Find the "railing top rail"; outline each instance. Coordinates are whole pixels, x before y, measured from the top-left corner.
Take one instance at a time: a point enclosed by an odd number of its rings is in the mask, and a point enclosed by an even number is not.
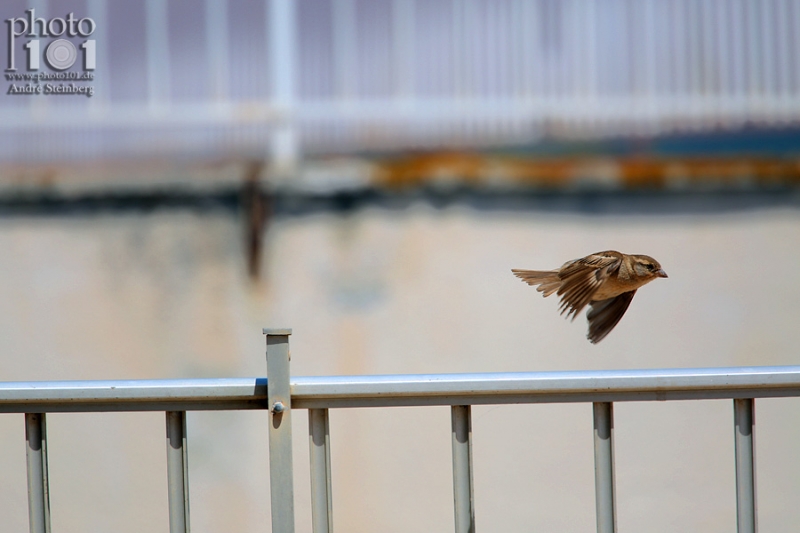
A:
[[[374,407],[389,406],[624,401],[743,398],[800,396],[800,366],[616,370],[492,373],[295,377],[291,378],[292,406],[298,408]],[[156,411],[171,410],[227,410],[267,408],[267,378],[228,378],[221,379],[61,381],[41,382],[0,382],[0,412]]]
[[[266,407],[267,395],[267,378],[208,378],[200,379],[117,380],[18,382],[0,382],[0,412],[72,412],[95,411],[136,411],[261,409]]]
[[[478,404],[634,401],[690,399],[707,399],[800,396],[800,366],[614,370],[459,374],[314,377],[293,378],[292,383],[292,406],[303,408]]]

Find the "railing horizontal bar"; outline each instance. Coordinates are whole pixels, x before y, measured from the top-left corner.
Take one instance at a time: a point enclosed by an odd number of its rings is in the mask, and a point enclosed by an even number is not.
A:
[[[689,369],[457,374],[298,377],[291,379],[292,404],[294,408],[318,408],[537,403],[639,401],[754,398],[800,396],[800,366]],[[161,411],[267,409],[267,380],[263,377],[262,378],[111,381],[12,382],[0,383],[0,412]]]
[[[300,397],[293,400],[294,409],[330,408],[397,407],[426,406],[483,405],[554,403],[574,403],[648,401],[705,400],[749,398],[765,398],[800,397],[800,387],[778,389],[748,389],[669,391],[638,391],[547,393],[532,391],[516,394],[431,395],[340,397],[335,398],[321,397]]]
[[[327,407],[408,405],[449,405],[487,403],[524,403],[590,401],[645,401],[656,400],[748,397],[755,392],[755,397],[790,396],[800,394],[800,366],[779,367],[747,367],[690,369],[628,370],[514,373],[309,377],[295,378],[292,383],[292,395],[295,408]]]
[[[143,411],[156,410],[165,411],[237,409],[261,409],[266,407],[267,395],[266,378],[224,378],[214,379],[72,381],[36,382],[0,382],[0,412],[54,412],[111,411]]]
[[[243,399],[229,400],[218,400],[210,399],[201,401],[136,401],[130,400],[112,401],[90,401],[63,403],[58,400],[49,400],[45,402],[27,403],[5,403],[0,399],[0,414],[9,413],[67,413],[90,412],[138,412],[183,411],[263,410],[267,408],[266,400],[247,400]]]
[[[78,401],[86,399],[104,399],[185,400],[201,398],[228,399],[241,399],[246,395],[256,394],[266,396],[266,378],[208,378],[204,379],[115,380],[55,381],[25,382],[0,382],[0,401],[13,400],[43,400],[54,399],[70,401]]]
[[[783,366],[779,367],[751,367],[633,370],[571,371],[502,373],[396,375],[299,377],[293,381],[295,395],[344,395],[417,394],[454,394],[508,393],[534,391],[549,392],[607,392],[612,391],[717,389],[755,387],[783,387],[800,386],[800,366]]]

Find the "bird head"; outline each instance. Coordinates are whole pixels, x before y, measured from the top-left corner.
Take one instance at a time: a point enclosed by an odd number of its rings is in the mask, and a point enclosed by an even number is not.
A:
[[[657,277],[667,278],[668,276],[661,266],[660,263],[651,257],[646,255],[633,255],[634,261],[633,267],[637,275],[646,278],[653,279]]]

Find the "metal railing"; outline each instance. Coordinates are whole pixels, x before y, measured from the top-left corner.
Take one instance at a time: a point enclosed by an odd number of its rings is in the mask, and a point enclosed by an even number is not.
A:
[[[738,533],[756,532],[753,399],[800,396],[800,366],[471,374],[290,377],[289,329],[264,329],[267,345],[267,378],[0,383],[0,413],[25,413],[30,527],[33,533],[50,532],[46,426],[46,412],[166,411],[170,533],[189,533],[188,469],[186,439],[186,410],[269,409],[270,483],[273,533],[294,533],[294,503],[291,416],[294,409],[308,409],[313,533],[333,531],[331,477],[329,408],[451,405],[455,533],[475,532],[475,509],[473,493],[471,404],[593,402],[597,532],[616,532],[613,402],[716,399],[733,399]]]

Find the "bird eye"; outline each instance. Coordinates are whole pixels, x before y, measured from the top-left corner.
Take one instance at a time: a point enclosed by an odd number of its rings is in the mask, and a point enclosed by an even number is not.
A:
[[[653,271],[655,268],[656,267],[652,264],[647,264],[647,269],[651,271]]]

